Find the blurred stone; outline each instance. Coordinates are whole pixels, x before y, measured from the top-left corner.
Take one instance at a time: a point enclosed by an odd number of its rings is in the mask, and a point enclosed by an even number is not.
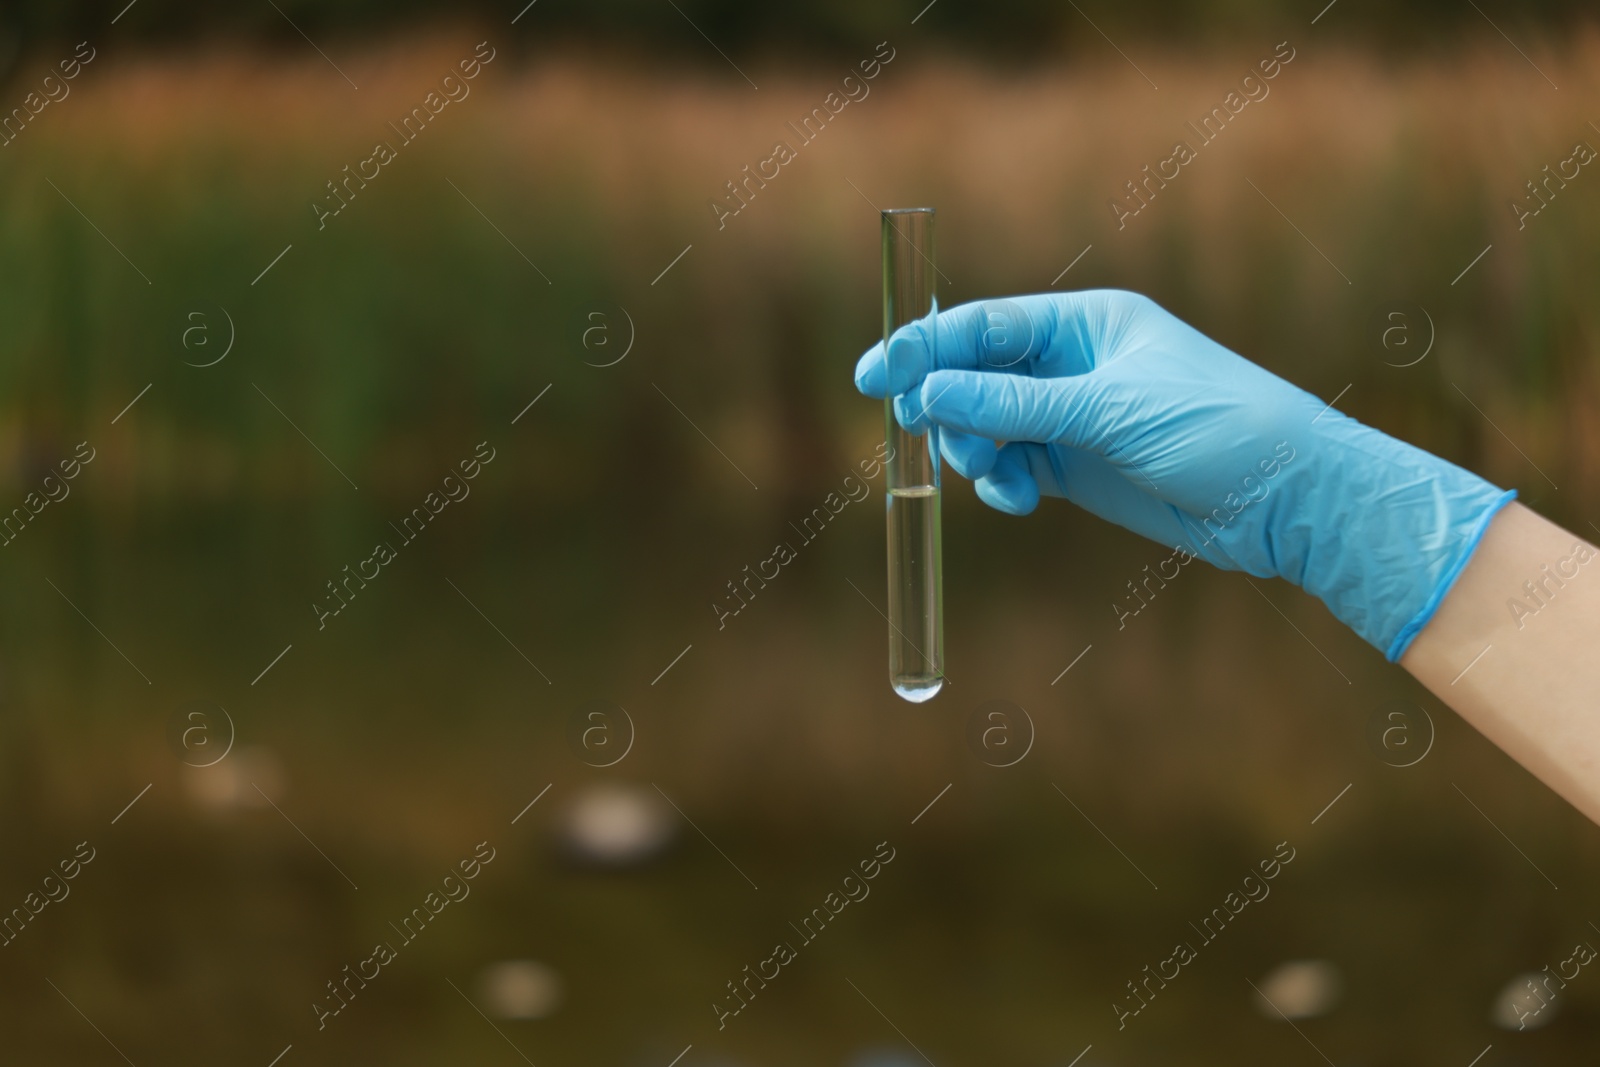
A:
[[[559,975],[547,965],[531,960],[514,960],[497,963],[485,968],[478,981],[486,1014],[505,1019],[539,1019],[550,1015],[561,1003],[562,985]]]
[[[1509,981],[1496,998],[1490,1010],[1490,1019],[1495,1025],[1508,1030],[1533,1030],[1549,1024],[1558,1012],[1553,996],[1542,983],[1546,975],[1536,972],[1529,972],[1518,975]]]
[[[268,796],[274,801],[280,801],[285,789],[285,780],[280,762],[272,750],[259,746],[237,747],[225,758],[211,766],[200,768],[183,768],[181,776],[186,792],[197,806],[218,812],[249,808],[269,808]]]
[[[1261,996],[1257,1005],[1262,1014],[1273,1019],[1285,1017],[1291,1020],[1315,1017],[1329,1013],[1337,1004],[1342,988],[1341,973],[1333,963],[1323,960],[1286,961],[1267,974],[1259,984]]]
[[[627,866],[646,862],[660,853],[676,834],[676,821],[670,807],[654,790],[628,784],[606,783],[587,787],[571,801],[562,814],[558,831],[567,850],[584,862],[608,866]]]
[[[922,1067],[925,1061],[909,1052],[895,1047],[881,1046],[856,1051],[846,1062],[849,1067]]]

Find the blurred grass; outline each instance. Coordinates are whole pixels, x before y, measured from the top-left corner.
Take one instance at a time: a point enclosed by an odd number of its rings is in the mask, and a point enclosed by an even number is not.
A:
[[[1104,203],[1276,43],[1218,56],[1158,55],[1159,91],[1123,64],[1004,75],[910,47],[721,233],[705,203],[835,84],[835,71],[760,71],[758,92],[719,70],[672,74],[605,59],[501,59],[320,233],[307,204],[472,48],[473,38],[384,45],[348,61],[358,92],[323,65],[216,52],[100,59],[9,148],[0,182],[0,313],[13,345],[0,370],[0,491],[17,500],[83,438],[101,455],[15,542],[1,577],[8,799],[6,901],[86,835],[105,849],[70,900],[29,929],[0,978],[19,1055],[87,1064],[108,1053],[37,977],[51,974],[139,1062],[292,1055],[403,1064],[512,1055],[445,984],[502,955],[547,958],[569,979],[569,1008],[545,1024],[506,1024],[537,1062],[665,1063],[688,1041],[749,1063],[828,1063],[890,1035],[842,979],[858,981],[936,1060],[1062,1064],[1115,1023],[1106,1002],[1279,839],[1302,848],[1286,879],[1105,1060],[1183,1064],[1306,1054],[1295,1036],[1254,1016],[1240,980],[1296,954],[1335,957],[1352,980],[1350,1009],[1306,1027],[1341,1062],[1404,1063],[1485,1044],[1487,1002],[1511,972],[1553,961],[1581,925],[1449,786],[1460,780],[1578,900],[1596,884],[1595,831],[1435,704],[1438,752],[1409,772],[1383,767],[1365,745],[1372,708],[1417,690],[1297,592],[1268,591],[1352,686],[1233,576],[1192,570],[1119,635],[1109,603],[1159,551],[1059,505],[1021,524],[982,510],[961,485],[946,495],[950,691],[927,709],[897,703],[883,683],[882,622],[842,579],[879,593],[882,533],[873,507],[852,507],[721,634],[708,603],[873,450],[882,412],[852,391],[848,370],[878,325],[876,205],[937,204],[944,303],[1043,289],[1089,244],[1063,285],[1133,287],[1276,372],[1364,419],[1480,471],[1579,531],[1598,511],[1596,182],[1587,170],[1520,234],[1505,201],[1589,130],[1600,38],[1534,51],[1559,93],[1495,39],[1399,68],[1311,45],[1122,233]],[[623,878],[571,871],[550,858],[547,807],[510,829],[509,818],[548,781],[551,805],[605,777],[659,782],[764,888],[753,893],[693,834],[663,865]],[[163,737],[170,708],[197,695],[220,700],[287,767],[286,810],[363,885],[355,893],[272,812],[200,812]],[[449,863],[485,837],[505,846],[477,893],[326,1035],[313,1035],[310,998]],[[876,841],[902,848],[874,895],[716,1045],[706,1001]],[[486,438],[501,453],[455,504],[322,634],[305,604]],[[638,754],[611,773],[583,768],[561,741],[568,711],[596,694],[620,700],[640,721]],[[981,766],[961,745],[965,714],[991,696],[1023,703],[1040,723],[1036,752],[1010,773]],[[1575,984],[1564,1025],[1516,1040],[1529,1062],[1568,1062],[1593,1038],[1597,993]],[[235,351],[215,368],[184,367],[187,313],[218,306],[238,323]],[[1430,358],[1402,371],[1380,341],[1387,311],[1418,304],[1439,327]],[[612,369],[581,340],[600,310],[621,344],[621,307],[638,326],[634,350]],[[1163,885],[1152,892],[1050,787],[1057,782]],[[452,578],[554,681],[547,686],[443,581]],[[41,578],[50,578],[151,677],[148,687]],[[259,387],[361,487],[355,491],[261,398]],[[761,487],[753,491],[660,394],[665,393]],[[103,823],[148,781],[153,790],[114,830]],[[1307,820],[1352,779],[1336,820]],[[948,781],[953,791],[915,828],[907,821]],[[288,642],[297,646],[257,687],[247,683]],[[1335,265],[1336,271],[1245,180],[1253,181]],[[1059,686],[1049,682],[1088,643],[1096,648]]]
[[[120,490],[130,496],[339,492],[314,454],[273,447],[283,423],[247,384],[255,380],[323,447],[387,492],[404,493],[416,460],[458,452],[487,406],[554,379],[561,399],[538,425],[563,434],[582,426],[598,470],[648,438],[665,463],[720,482],[719,459],[672,431],[649,373],[761,475],[820,479],[876,421],[838,380],[874,323],[871,201],[939,203],[945,302],[1044,288],[1087,243],[1095,246],[1063,284],[1135,287],[1272,369],[1329,396],[1353,380],[1351,410],[1520,486],[1528,466],[1446,383],[1456,381],[1557,482],[1594,485],[1594,386],[1591,229],[1596,209],[1585,172],[1520,234],[1506,204],[1539,169],[1594,133],[1583,107],[1600,47],[1590,35],[1550,64],[1565,93],[1486,45],[1449,61],[1383,70],[1346,51],[1318,57],[1312,45],[1144,212],[1118,233],[1105,202],[1224,94],[1258,55],[1201,62],[1166,56],[1160,93],[1123,67],[1005,78],[951,62],[920,63],[910,48],[721,233],[706,202],[833,88],[833,77],[774,73],[761,93],[717,87],[724,79],[547,60],[519,72],[500,61],[320,233],[309,205],[450,68],[469,42],[377,52],[358,62],[366,88],[352,93],[327,67],[264,65],[240,55],[91,65],[69,99],[46,110],[7,151],[1,314],[15,324],[16,357],[1,370],[11,468],[28,441],[119,409],[150,379],[154,412],[121,429],[135,457]],[[1440,326],[1436,357],[1405,374],[1382,365],[1383,309],[1418,301]],[[638,353],[607,376],[581,366],[587,310],[620,305],[640,324]],[[225,305],[240,331],[236,354],[208,374],[179,365],[186,311]],[[519,487],[580,491],[601,481],[554,463],[521,473]],[[50,179],[155,282],[148,286],[45,180]],[[1352,282],[1348,285],[1245,181],[1255,182]],[[555,283],[548,284],[450,185],[452,181]],[[648,282],[689,242],[697,248],[657,287]],[[1455,287],[1449,281],[1490,241],[1497,248]],[[249,281],[291,242],[295,248],[255,287]]]

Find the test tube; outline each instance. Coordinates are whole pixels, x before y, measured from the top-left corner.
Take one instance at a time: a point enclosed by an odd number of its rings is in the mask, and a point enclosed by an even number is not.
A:
[[[938,694],[943,684],[942,568],[939,439],[936,427],[919,436],[906,431],[895,417],[894,397],[885,402],[888,457],[886,465],[889,632],[889,668],[891,687],[903,699],[920,704]],[[934,345],[933,317],[936,313],[934,250],[934,210],[928,207],[881,211],[884,338],[887,359],[889,339],[898,328],[917,320],[926,320],[930,356]],[[906,398],[915,405],[917,392]]]

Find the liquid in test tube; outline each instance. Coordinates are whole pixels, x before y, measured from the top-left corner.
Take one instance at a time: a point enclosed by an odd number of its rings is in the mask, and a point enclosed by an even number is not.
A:
[[[905,431],[895,416],[895,397],[885,402],[886,432],[889,456],[886,466],[890,684],[897,695],[917,704],[935,697],[943,685],[942,564],[940,513],[940,466],[938,429],[931,427],[921,436]],[[934,250],[934,212],[932,208],[891,209],[881,212],[884,334],[887,359],[889,337],[908,323],[924,320],[930,357],[936,340],[932,322],[936,313]],[[913,405],[909,414],[919,414],[918,389],[900,400]],[[889,380],[896,380],[892,364]]]

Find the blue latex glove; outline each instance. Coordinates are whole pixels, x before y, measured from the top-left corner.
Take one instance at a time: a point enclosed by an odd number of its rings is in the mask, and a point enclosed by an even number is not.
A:
[[[1029,514],[1043,495],[1061,496],[1107,520],[1224,569],[1286,579],[1314,594],[1361,636],[1396,661],[1435,612],[1498,510],[1516,496],[1438,457],[1371,429],[1219,345],[1137,293],[1101,290],[976,302],[942,311],[931,328],[926,320],[906,326],[892,337],[887,360],[881,341],[863,355],[856,368],[856,386],[869,397],[897,396],[896,414],[909,430],[940,426],[943,457],[958,473],[975,480],[978,497],[1004,513]]]

